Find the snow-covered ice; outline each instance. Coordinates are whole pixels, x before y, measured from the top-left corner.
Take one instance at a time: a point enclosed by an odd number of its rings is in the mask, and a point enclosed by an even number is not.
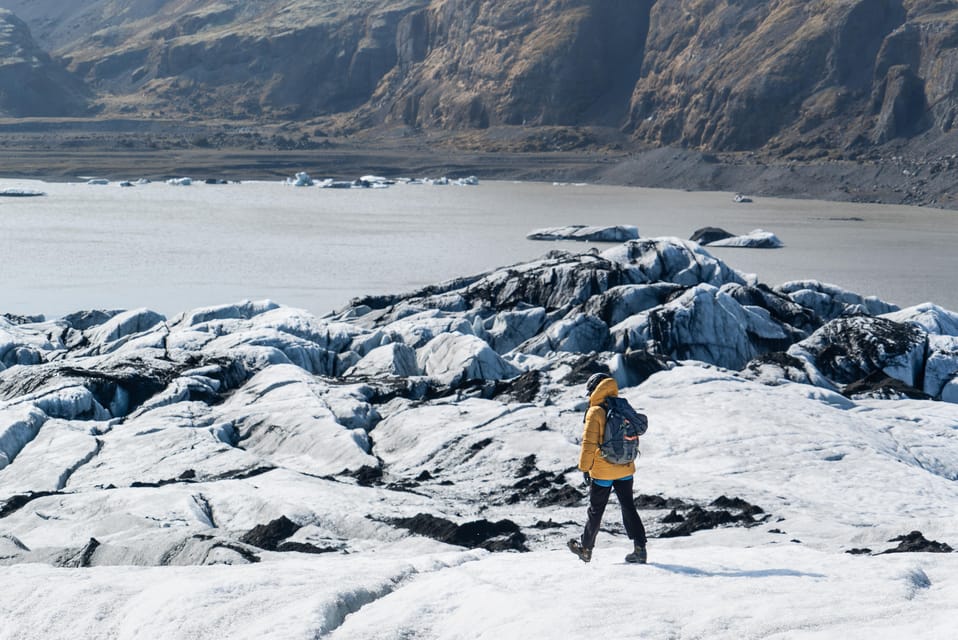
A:
[[[323,318],[267,300],[210,306],[167,317],[147,309],[77,313],[54,321],[0,319],[0,639],[267,638],[456,639],[561,638],[594,635],[610,638],[954,638],[958,554],[936,552],[958,545],[958,335],[954,312],[929,304],[905,309],[816,281],[797,281],[771,289],[736,271],[696,244],[670,237],[630,241],[600,254],[551,253],[542,259],[434,285],[409,294],[366,298]],[[608,507],[591,564],[583,564],[564,547],[584,524],[587,492],[576,465],[585,399],[582,383],[596,370],[608,370],[619,380],[623,395],[650,418],[636,472],[636,501],[649,534],[649,565],[628,565],[622,558],[632,549],[613,503]]]

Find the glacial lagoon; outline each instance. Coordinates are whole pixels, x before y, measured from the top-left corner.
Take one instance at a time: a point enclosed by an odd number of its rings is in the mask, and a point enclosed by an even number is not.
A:
[[[791,280],[816,279],[904,307],[928,301],[958,311],[958,292],[952,281],[958,271],[958,212],[923,208],[754,197],[753,203],[733,203],[733,194],[589,185],[483,181],[479,186],[395,185],[387,189],[343,189],[297,188],[279,181],[180,186],[158,182],[121,189],[116,182],[105,185],[0,180],[0,188],[44,191],[45,197],[0,199],[0,313],[43,314],[51,318],[82,309],[149,308],[167,315],[201,306],[264,298],[322,315],[343,306],[356,296],[396,293],[538,257],[554,249],[583,252],[596,245],[578,242],[544,242],[525,239],[535,229],[575,224],[637,226],[641,237],[689,237],[698,227],[717,226],[739,235],[759,228],[775,233],[786,246],[771,250],[711,247],[707,250],[736,269],[772,286]]]

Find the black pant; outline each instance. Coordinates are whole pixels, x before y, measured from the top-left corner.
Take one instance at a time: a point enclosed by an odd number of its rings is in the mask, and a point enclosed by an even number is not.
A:
[[[602,517],[610,496],[611,490],[614,489],[622,511],[623,523],[629,537],[637,545],[646,546],[646,533],[640,517],[637,512],[633,499],[633,478],[614,481],[611,487],[604,487],[597,484],[593,481],[590,486],[590,502],[588,510],[588,519],[581,540],[582,546],[591,550],[594,546]]]

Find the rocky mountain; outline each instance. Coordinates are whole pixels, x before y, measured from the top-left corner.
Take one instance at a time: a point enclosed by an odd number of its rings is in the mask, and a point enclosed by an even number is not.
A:
[[[87,109],[88,91],[81,79],[70,73],[54,62],[34,41],[26,24],[8,10],[0,9],[0,115],[17,117],[82,115]]]
[[[931,130],[950,132],[956,114],[954,57],[958,22],[958,3],[899,0],[735,2],[715,1],[655,4],[642,77],[632,97],[629,128],[643,140],[713,149],[747,149],[768,146],[786,153],[796,146],[823,148],[863,147]]]
[[[255,2],[229,3],[218,0],[99,0],[78,6],[51,1],[7,0],[5,4],[30,25],[38,41],[94,92],[104,115],[313,123],[353,132],[380,126],[477,133],[489,141],[508,127],[608,128],[626,133],[633,143],[690,147],[709,152],[759,150],[776,157],[857,156],[879,145],[914,140],[931,154],[957,118],[958,2],[951,0],[686,0],[668,3],[651,0],[399,0]],[[570,134],[566,146],[588,143],[588,135]]]

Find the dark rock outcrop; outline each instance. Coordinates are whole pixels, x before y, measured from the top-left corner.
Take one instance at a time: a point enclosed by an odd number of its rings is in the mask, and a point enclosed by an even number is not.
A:
[[[953,552],[952,547],[945,543],[927,540],[920,531],[912,531],[911,533],[893,538],[890,542],[900,542],[897,547],[880,552],[881,554],[916,552],[947,553]]]
[[[54,565],[66,568],[84,568],[92,566],[96,552],[101,547],[101,543],[95,538],[91,537],[83,547],[77,550],[71,551],[67,551],[54,560]]]
[[[659,495],[640,494],[635,497],[634,501],[636,508],[641,510],[684,509],[690,509],[692,505],[682,500],[675,498],[669,498]]]
[[[875,371],[861,379],[845,386],[842,393],[851,398],[862,398],[867,397],[881,399],[901,399],[905,398],[927,400],[932,398],[920,390],[886,374],[881,371]]]
[[[503,520],[493,523],[486,520],[473,521],[458,525],[449,520],[423,513],[410,518],[400,518],[389,521],[391,525],[408,530],[412,533],[425,536],[450,544],[471,548],[481,548],[493,551],[528,551],[525,544],[526,538],[517,525],[509,520]]]
[[[755,516],[765,513],[763,509],[739,498],[729,498],[722,496],[710,504],[708,509],[694,504],[683,514],[679,514],[674,507],[671,513],[661,522],[674,525],[659,533],[658,537],[664,538],[688,536],[697,531],[712,529],[726,525],[750,526],[762,520],[756,520]]]
[[[284,515],[277,519],[263,525],[258,525],[239,538],[241,542],[266,550],[276,551],[282,542],[297,532],[302,527],[292,521]]]
[[[733,237],[733,234],[721,228],[715,227],[703,227],[693,232],[689,239],[703,245],[707,245],[713,242]]]
[[[920,378],[923,368],[927,338],[926,332],[916,325],[899,323],[883,318],[863,316],[850,318],[840,318],[829,322],[807,339],[793,346],[788,353],[795,356],[806,355],[822,373],[834,382],[845,385],[861,380],[872,374],[881,371],[913,387],[921,387]]]

